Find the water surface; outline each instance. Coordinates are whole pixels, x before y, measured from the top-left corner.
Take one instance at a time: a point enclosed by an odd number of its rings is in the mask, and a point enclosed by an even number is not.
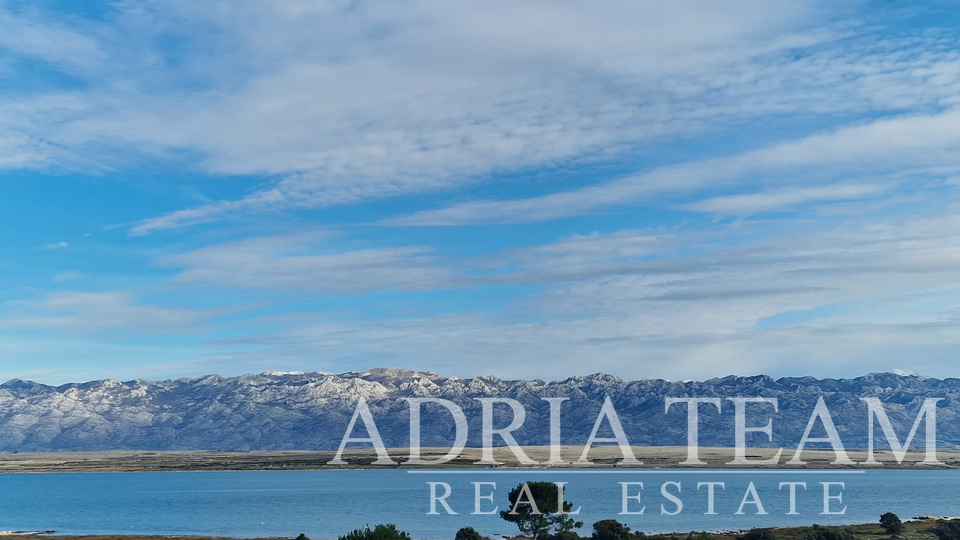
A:
[[[474,482],[495,482],[494,503],[483,499],[480,510],[507,509],[507,491],[526,479],[566,483],[566,499],[581,507],[579,519],[585,522],[584,535],[595,520],[615,518],[647,533],[702,530],[717,531],[797,524],[842,524],[876,522],[880,514],[891,510],[905,519],[921,514],[960,515],[960,470],[934,471],[871,470],[867,471],[768,471],[752,474],[745,471],[662,469],[657,470],[553,471],[445,471],[412,473],[402,470],[179,472],[24,474],[0,474],[0,530],[55,530],[66,535],[103,533],[219,535],[239,537],[294,536],[301,532],[314,539],[333,539],[365,524],[394,523],[417,538],[430,540],[451,539],[458,528],[470,525],[489,536],[517,534],[516,528],[495,515],[474,515]],[[445,482],[453,490],[447,501],[457,515],[449,515],[437,504],[439,515],[430,515],[430,482]],[[636,511],[645,506],[643,515],[618,515],[622,508],[621,482],[643,482],[641,503],[631,499],[627,510]],[[842,502],[831,500],[831,510],[847,509],[844,515],[823,515],[822,482],[843,482]],[[767,514],[757,514],[757,505],[744,504],[742,516],[735,514],[751,481]],[[665,515],[678,507],[660,494],[664,482],[680,482],[680,494],[673,485],[667,489],[682,500],[683,508],[679,515]],[[797,488],[797,515],[789,515],[789,488],[778,489],[781,482],[806,482],[807,488]],[[707,493],[701,482],[724,482],[724,489],[716,488],[715,515],[707,515]],[[639,491],[639,486],[629,486],[631,496]],[[838,493],[841,487],[832,485],[831,493]],[[483,495],[494,487],[483,485]]]

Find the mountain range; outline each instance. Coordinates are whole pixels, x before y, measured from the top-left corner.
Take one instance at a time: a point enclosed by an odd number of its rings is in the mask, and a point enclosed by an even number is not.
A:
[[[492,376],[461,378],[397,369],[374,369],[360,373],[270,372],[232,377],[211,376],[160,381],[127,381],[107,380],[51,386],[15,379],[0,385],[0,451],[195,450],[336,450],[359,399],[365,398],[386,447],[403,447],[409,444],[409,406],[405,397],[436,397],[452,401],[462,407],[469,424],[468,446],[480,446],[481,404],[475,397],[504,397],[519,400],[528,412],[523,427],[512,433],[521,445],[549,444],[549,406],[544,397],[568,397],[561,407],[563,444],[584,444],[590,433],[606,395],[610,397],[629,440],[634,445],[686,445],[686,408],[677,404],[667,412],[663,411],[666,397],[778,397],[779,411],[762,404],[749,405],[748,425],[762,425],[772,417],[773,441],[752,433],[746,442],[751,446],[796,446],[819,398],[823,396],[846,448],[864,448],[867,443],[867,407],[859,398],[879,397],[902,443],[926,397],[944,398],[937,406],[937,437],[940,448],[960,444],[960,378],[936,379],[909,373],[876,373],[851,379],[781,378],[732,376],[704,381],[626,380],[603,373],[554,381],[503,380]],[[734,442],[734,404],[725,400],[720,414],[711,406],[701,406],[699,437],[702,446],[732,446]],[[425,406],[422,418],[422,446],[450,446],[455,428],[449,412],[438,406]],[[494,427],[506,427],[513,416],[509,406],[494,407]],[[878,448],[889,447],[877,428]],[[359,424],[353,436],[365,436]],[[923,444],[922,426],[915,444]]]

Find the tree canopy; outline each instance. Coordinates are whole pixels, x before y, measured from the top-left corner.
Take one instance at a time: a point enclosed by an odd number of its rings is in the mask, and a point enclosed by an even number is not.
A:
[[[573,508],[573,503],[564,500],[562,508],[559,506],[561,487],[551,482],[543,481],[539,482],[523,482],[509,492],[510,510],[500,511],[501,518],[509,522],[515,523],[522,534],[537,538],[541,538],[550,534],[569,531],[583,526],[582,522],[573,520],[569,514]]]

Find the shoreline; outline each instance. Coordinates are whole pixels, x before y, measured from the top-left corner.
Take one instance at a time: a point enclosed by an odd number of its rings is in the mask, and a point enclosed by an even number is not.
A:
[[[890,451],[874,451],[880,465],[863,465],[867,455],[863,450],[851,450],[846,453],[857,465],[831,465],[834,455],[831,450],[804,450],[801,457],[806,463],[802,465],[786,465],[792,454],[782,456],[778,464],[729,465],[734,449],[725,447],[700,447],[699,454],[705,465],[681,465],[687,455],[686,447],[633,447],[636,457],[644,463],[640,465],[618,466],[621,456],[617,446],[597,446],[590,450],[591,465],[574,464],[583,447],[563,446],[562,457],[568,464],[527,466],[520,464],[508,447],[495,447],[494,459],[504,463],[498,466],[479,465],[481,448],[466,448],[455,460],[439,465],[372,465],[377,455],[370,449],[345,450],[342,456],[347,465],[328,465],[337,452],[331,451],[160,451],[116,450],[96,452],[0,453],[0,473],[109,472],[252,471],[283,470],[332,470],[451,469],[478,469],[527,468],[559,470],[622,467],[626,469],[722,469],[743,470],[766,469],[772,470],[841,469],[876,470],[937,470],[960,469],[960,453],[954,448],[940,450],[937,455],[944,465],[923,465],[924,453],[918,452],[908,453],[901,464],[896,463]],[[549,454],[549,446],[523,447],[524,452],[534,461],[547,461]],[[768,459],[774,456],[776,450],[765,448],[748,448],[748,459]],[[422,459],[436,459],[446,454],[447,448],[422,448]],[[395,461],[405,461],[410,453],[407,448],[394,448],[387,451]]]
[[[61,540],[291,540],[295,537],[237,537],[194,535],[171,535],[93,534],[85,535],[67,534],[61,535],[53,531],[37,532],[33,531],[15,532],[0,531],[0,540],[14,540],[26,538],[55,538]],[[736,540],[751,528],[735,531],[712,532],[690,531],[680,531],[658,534],[650,534],[645,537],[651,540]],[[938,524],[939,520],[918,517],[903,521],[904,531],[897,537],[903,540],[939,540],[930,530]],[[845,529],[851,531],[857,540],[889,540],[891,535],[885,532],[878,523],[863,523],[859,524],[829,526],[829,528]],[[777,540],[802,540],[803,534],[815,527],[815,523],[807,525],[771,527],[758,527],[757,530],[770,530]],[[585,524],[585,535],[580,537],[584,540],[590,540],[589,529],[591,524]],[[504,536],[503,540],[531,540],[523,536],[509,537]],[[960,518],[943,517],[947,520]],[[317,538],[315,540],[334,540]]]

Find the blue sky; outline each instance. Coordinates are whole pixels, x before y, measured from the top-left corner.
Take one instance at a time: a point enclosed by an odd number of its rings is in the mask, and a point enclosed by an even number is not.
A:
[[[960,16],[951,2],[691,1],[687,2],[443,1],[174,0],[87,2],[0,0],[0,377],[55,383],[102,378],[168,378],[267,371],[360,371],[375,367],[402,367],[459,376],[550,379],[601,371],[629,378],[701,379],[732,374],[848,376],[903,368],[938,377],[957,376],[954,358],[960,344]]]

